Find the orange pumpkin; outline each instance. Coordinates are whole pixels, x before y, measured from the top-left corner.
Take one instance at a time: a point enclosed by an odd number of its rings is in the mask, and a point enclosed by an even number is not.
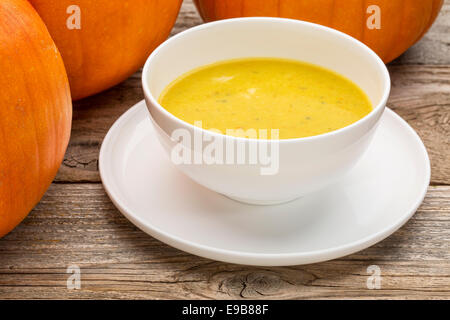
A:
[[[63,57],[69,78],[73,99],[76,100],[97,93],[113,86],[126,79],[143,65],[146,59],[155,48],[167,38],[174,24],[183,0],[29,0],[46,24]]]
[[[39,201],[53,180],[62,161],[69,140],[71,125],[72,107],[68,80],[62,59],[45,25],[31,5],[25,0],[0,0],[0,159],[0,238],[18,225]]]
[[[257,16],[268,16],[290,18],[312,22],[331,27],[346,33],[362,41],[374,50],[385,62],[389,62],[398,57],[421,38],[430,27],[436,18],[443,4],[443,0],[313,0],[194,0],[197,7],[203,19],[207,21],[238,17]],[[378,21],[381,28],[377,29],[373,22]],[[374,9],[374,5],[379,7]]]

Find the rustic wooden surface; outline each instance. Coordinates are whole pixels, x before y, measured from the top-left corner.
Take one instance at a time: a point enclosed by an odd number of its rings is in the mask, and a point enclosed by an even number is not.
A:
[[[143,98],[140,83],[140,71],[116,87],[99,95],[75,103],[72,139],[63,164],[54,183],[39,205],[19,227],[0,241],[0,299],[59,299],[100,298],[164,299],[168,298],[229,299],[339,298],[450,299],[450,0],[446,0],[444,8],[436,24],[423,40],[390,65],[393,89],[389,105],[415,128],[424,141],[431,157],[432,169],[432,182],[425,201],[411,220],[391,237],[364,251],[330,262],[296,267],[262,268],[227,264],[196,257],[165,245],[140,231],[124,218],[111,203],[101,185],[97,168],[99,147],[108,129],[123,112]],[[176,33],[201,22],[191,2],[186,0],[174,31]],[[71,264],[81,267],[82,286],[80,290],[67,290],[66,283],[68,276],[66,270]],[[371,265],[378,265],[381,269],[382,282],[380,290],[368,290],[366,284],[368,276],[367,269]]]

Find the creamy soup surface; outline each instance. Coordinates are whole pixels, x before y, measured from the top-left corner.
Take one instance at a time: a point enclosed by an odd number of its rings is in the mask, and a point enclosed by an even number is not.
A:
[[[160,104],[173,115],[189,123],[211,130],[219,131],[224,134],[254,138],[253,133],[257,132],[257,138],[277,138],[275,132],[271,135],[272,129],[278,129],[278,139],[289,139],[313,136],[336,130],[352,124],[367,115],[372,109],[372,105],[365,93],[352,81],[334,72],[318,66],[291,60],[271,58],[249,58],[221,62],[196,69],[176,79],[164,90],[159,99]],[[267,131],[267,136],[262,135]]]

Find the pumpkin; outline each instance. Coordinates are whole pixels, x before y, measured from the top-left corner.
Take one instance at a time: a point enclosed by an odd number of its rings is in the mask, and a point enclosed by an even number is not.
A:
[[[398,57],[421,38],[431,26],[438,14],[443,4],[443,0],[313,0],[219,0],[194,0],[202,18],[207,21],[238,17],[257,16],[268,16],[290,18],[311,22],[331,27],[346,33],[362,41],[370,47],[387,63]]]
[[[69,78],[73,99],[75,100],[89,96],[109,88],[126,79],[140,68],[153,50],[167,38],[174,24],[183,0],[29,0],[46,24],[54,40],[62,55]]]
[[[54,178],[63,158],[69,140],[71,125],[72,107],[69,84],[62,58],[45,25],[31,5],[25,0],[0,0],[0,159],[0,238],[18,225],[40,200]]]

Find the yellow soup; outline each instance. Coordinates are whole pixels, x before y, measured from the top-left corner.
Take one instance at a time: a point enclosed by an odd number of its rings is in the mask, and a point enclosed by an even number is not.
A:
[[[366,115],[373,109],[367,95],[353,82],[336,73],[318,66],[291,60],[268,58],[251,58],[221,62],[196,69],[178,78],[165,89],[159,100],[160,104],[171,113],[182,120],[209,130],[219,131],[224,134],[251,137],[248,133],[257,132],[259,138],[276,138],[277,131],[279,139],[288,139],[312,136],[336,130],[352,124]],[[264,132],[269,133],[265,137]]]

